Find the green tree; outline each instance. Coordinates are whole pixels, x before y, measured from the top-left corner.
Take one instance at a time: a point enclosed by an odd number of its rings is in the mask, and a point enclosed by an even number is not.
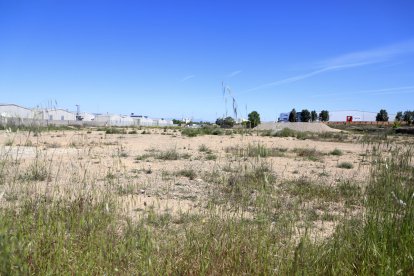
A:
[[[235,120],[231,117],[227,117],[225,118],[219,118],[216,120],[216,124],[223,128],[232,128],[235,124]]]
[[[248,114],[248,120],[250,124],[250,127],[253,128],[260,124],[261,122],[260,118],[260,114],[256,111],[252,111],[252,112]]]
[[[172,122],[173,120],[173,124],[180,125],[184,124],[183,123],[182,121],[177,119],[173,119]]]
[[[398,112],[397,113],[395,117],[395,121],[400,121],[398,122],[402,121],[403,117],[403,113],[400,111]]]
[[[301,112],[300,116],[301,120],[301,122],[309,122],[311,119],[311,113],[308,111],[310,110],[304,109]]]
[[[314,110],[311,112],[311,121],[314,122],[317,120],[318,116],[317,112]]]
[[[326,110],[322,110],[319,114],[319,119],[320,121],[325,122],[329,121],[329,112]]]
[[[403,121],[405,121],[408,125],[412,123],[413,119],[414,112],[412,111],[408,111],[408,110],[404,112],[403,117]]]
[[[296,110],[293,108],[289,115],[289,122],[297,122],[297,117]]]
[[[385,109],[381,109],[377,114],[376,119],[377,122],[387,122],[389,118],[388,115],[387,111]]]

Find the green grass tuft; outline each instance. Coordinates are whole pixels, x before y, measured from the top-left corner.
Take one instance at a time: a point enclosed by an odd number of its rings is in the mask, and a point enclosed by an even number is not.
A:
[[[332,155],[337,156],[342,156],[343,154],[343,152],[339,149],[335,148],[337,149],[335,149],[329,153]]]
[[[338,168],[347,169],[352,169],[354,167],[352,163],[348,162],[342,162],[337,165]]]

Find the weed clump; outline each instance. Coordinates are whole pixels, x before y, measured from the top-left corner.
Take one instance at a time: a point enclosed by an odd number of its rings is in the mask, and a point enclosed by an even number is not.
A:
[[[206,160],[211,160],[209,161],[216,160],[217,159],[217,155],[211,153],[206,155]]]
[[[322,152],[315,150],[317,149],[301,148],[296,148],[292,150],[298,155],[296,156],[307,158],[308,160],[315,161],[321,161],[323,154]]]
[[[339,149],[335,148],[334,150],[330,152],[331,155],[338,156],[342,156],[343,154],[343,152]]]
[[[200,152],[211,153],[211,149],[209,149],[205,144],[201,144],[203,145],[200,145],[198,149],[199,151]]]
[[[29,166],[25,172],[19,176],[19,179],[26,181],[45,181],[47,178],[49,174],[48,175],[48,170],[46,164],[38,160],[35,160],[35,162]]]
[[[179,171],[178,170],[177,175],[186,177],[190,179],[190,180],[194,180],[195,179],[197,175],[195,171],[192,169],[184,169]]]
[[[342,162],[337,165],[338,168],[347,169],[352,169],[354,167],[352,163],[348,162]]]
[[[242,171],[236,171],[231,174],[227,179],[226,184],[223,188],[224,195],[229,199],[234,202],[238,204],[246,205],[253,204],[256,199],[253,195],[257,193],[261,194],[266,195],[274,188],[273,184],[276,178],[271,171],[267,164],[263,163],[255,166],[253,168]]]
[[[219,128],[207,127],[202,127],[200,128],[185,128],[181,130],[181,133],[183,136],[194,137],[201,135],[223,135],[224,133],[224,131],[223,130]]]
[[[246,148],[238,147],[229,147],[224,150],[228,153],[234,154],[241,157],[265,157],[263,158],[270,157],[282,157],[287,150],[286,148],[268,148],[265,146],[261,144],[253,145],[249,144]]]
[[[188,154],[181,154],[177,151],[175,149],[171,149],[171,150],[164,151],[159,153],[155,156],[157,159],[164,160],[176,160],[183,159],[187,159],[191,156]]]
[[[103,131],[105,131],[106,134],[127,134],[126,130],[122,128],[111,127],[109,128],[104,128],[102,129],[98,128],[98,130]]]

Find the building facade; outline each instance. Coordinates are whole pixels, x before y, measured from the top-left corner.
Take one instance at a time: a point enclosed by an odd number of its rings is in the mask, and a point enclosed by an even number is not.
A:
[[[76,114],[67,110],[59,109],[46,109],[42,111],[43,115],[43,120],[52,121],[76,121]]]
[[[362,111],[350,110],[344,110],[342,111],[329,111],[329,121],[332,122],[346,122],[348,117],[348,121],[350,118],[352,122],[375,122],[376,120],[377,113],[375,112]],[[389,120],[390,121],[394,121],[395,117],[395,114],[388,114]]]
[[[99,122],[104,122],[106,125],[111,126],[130,126],[134,125],[134,121],[131,117],[123,115],[111,114],[107,114],[105,115],[96,115],[94,121]]]
[[[0,115],[1,117],[14,118],[29,119],[33,119],[37,113],[31,109],[23,107],[18,105],[12,104],[0,104]]]

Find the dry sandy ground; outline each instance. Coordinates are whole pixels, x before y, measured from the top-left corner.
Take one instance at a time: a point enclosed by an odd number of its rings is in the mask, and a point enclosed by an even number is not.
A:
[[[185,137],[181,135],[179,130],[147,129],[150,134],[142,134],[142,130],[138,130],[138,134],[106,134],[101,131],[90,130],[42,132],[37,138],[25,132],[15,133],[0,132],[0,156],[2,160],[13,160],[15,165],[3,173],[21,175],[30,171],[34,163],[44,165],[48,172],[45,181],[27,181],[26,185],[21,185],[22,180],[18,177],[0,186],[0,204],[6,204],[11,199],[19,199],[19,193],[36,194],[70,197],[86,191],[93,191],[97,197],[101,191],[109,191],[116,196],[128,215],[138,217],[149,207],[162,212],[202,212],[211,198],[215,183],[211,183],[211,175],[215,175],[217,181],[229,171],[236,171],[242,168],[265,162],[271,169],[276,178],[276,185],[292,180],[305,179],[332,187],[348,179],[354,183],[364,183],[369,173],[369,164],[363,160],[366,149],[359,143],[324,142],[291,138],[265,137],[254,135],[237,135]],[[271,148],[284,149],[284,156],[261,158],[235,156],[228,148],[243,148],[258,144]],[[314,161],[299,156],[294,152],[294,148],[305,149],[315,149],[323,154],[318,160]],[[161,160],[156,158],[156,154],[163,153],[169,150],[177,152],[186,157],[175,160]],[[349,162],[354,165],[352,169],[341,169],[336,166],[341,162]],[[193,171],[194,175],[190,177],[178,174],[184,169]],[[335,149],[340,149],[344,155],[336,156],[328,154]],[[210,154],[199,150],[202,146],[210,150]],[[136,159],[143,156],[147,158]]]
[[[296,131],[311,132],[319,133],[326,132],[341,132],[341,130],[335,129],[330,127],[325,124],[316,122],[312,123],[312,122],[307,123],[301,122],[290,123],[290,122],[266,122],[261,124],[256,128],[259,130],[270,130],[279,131],[283,129],[284,128],[288,128]]]

